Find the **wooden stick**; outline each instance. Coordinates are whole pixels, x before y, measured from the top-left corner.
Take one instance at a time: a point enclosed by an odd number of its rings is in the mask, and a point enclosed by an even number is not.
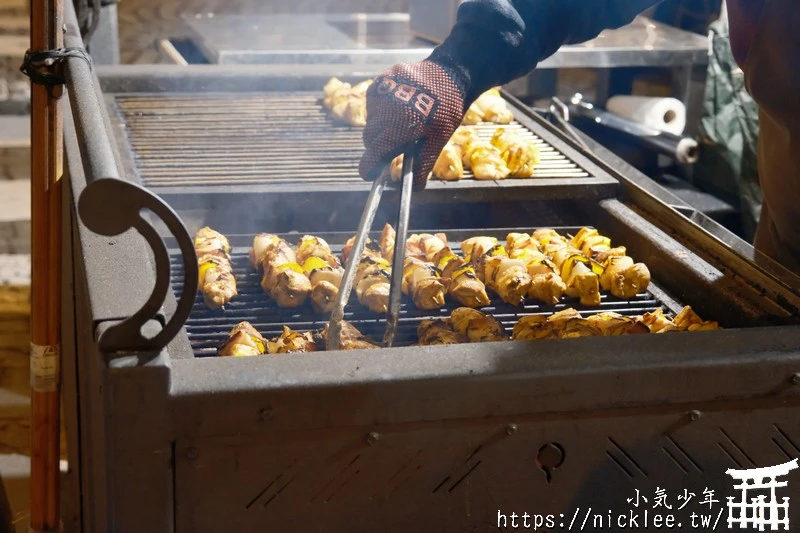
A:
[[[31,408],[31,504],[30,527],[33,531],[57,531],[61,529],[59,484],[60,472],[60,356],[61,198],[61,180],[63,168],[63,137],[59,98],[63,90],[59,85],[52,89],[52,96],[44,85],[32,84],[31,97],[31,211],[32,236],[31,255],[32,265],[31,288],[31,383],[32,387]],[[63,0],[32,0],[30,33],[32,52],[43,52],[63,47]],[[60,69],[58,63],[52,68]]]

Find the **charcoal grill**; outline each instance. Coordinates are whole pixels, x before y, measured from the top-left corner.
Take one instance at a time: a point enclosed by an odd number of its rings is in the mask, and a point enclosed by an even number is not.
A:
[[[118,114],[122,94],[195,93],[201,102],[211,95],[306,91],[334,75],[359,80],[375,73],[310,66],[294,69],[109,67],[94,78],[85,64],[70,60],[65,144],[69,187],[65,187],[65,236],[64,385],[72,486],[80,503],[67,524],[86,532],[349,531],[498,531],[498,514],[553,514],[556,526],[590,510],[628,514],[637,489],[651,501],[656,489],[665,489],[673,506],[684,488],[699,496],[709,487],[719,502],[734,494],[727,470],[778,465],[800,456],[800,338],[798,280],[704,217],[688,210],[589,140],[593,153],[582,153],[570,139],[531,114],[531,130],[587,175],[527,184],[433,184],[412,214],[410,231],[445,230],[452,241],[483,232],[502,236],[513,228],[596,226],[650,267],[655,281],[650,291],[627,303],[605,298],[601,307],[634,314],[661,306],[674,312],[685,304],[725,327],[722,331],[430,347],[409,346],[420,312],[404,308],[402,346],[388,349],[248,358],[213,357],[213,346],[235,321],[247,317],[272,336],[281,324],[315,329],[325,323],[307,310],[277,310],[263,297],[241,256],[254,232],[283,233],[292,243],[310,231],[339,246],[354,232],[368,186],[357,181],[322,184],[312,176],[284,184],[203,185],[197,181],[166,184],[149,183],[131,128]],[[221,316],[203,309],[191,288],[195,262],[189,236],[208,223],[231,238],[243,295]],[[493,302],[492,309],[508,328],[518,315],[553,311],[536,305],[511,310]],[[175,130],[190,151],[202,145],[213,127]],[[351,305],[350,317],[368,333],[382,331],[380,321]],[[277,216],[266,211],[311,209],[304,217]],[[800,482],[794,474],[784,495],[796,497]],[[175,180],[192,174],[176,163]],[[799,507],[789,509],[792,523],[800,521]],[[676,509],[685,530],[689,517]],[[220,163],[209,155],[208,169]]]

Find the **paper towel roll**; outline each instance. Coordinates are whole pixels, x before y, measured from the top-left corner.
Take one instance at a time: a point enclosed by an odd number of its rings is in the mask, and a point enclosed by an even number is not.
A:
[[[686,109],[683,103],[676,99],[670,98],[631,96],[616,96],[609,99],[606,105],[607,110],[618,115],[650,127],[678,135],[682,134],[686,126]]]

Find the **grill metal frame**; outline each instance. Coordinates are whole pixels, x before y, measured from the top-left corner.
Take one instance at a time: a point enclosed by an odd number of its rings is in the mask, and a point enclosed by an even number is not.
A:
[[[375,531],[431,526],[438,531],[491,530],[490,505],[534,511],[532,501],[550,513],[566,512],[578,502],[590,505],[603,493],[632,495],[634,488],[652,492],[661,479],[680,490],[688,481],[663,449],[674,441],[699,461],[705,472],[690,479],[708,486],[728,486],[724,469],[747,463],[735,447],[760,466],[768,466],[800,440],[796,426],[800,392],[795,376],[800,370],[800,331],[793,280],[769,262],[745,257],[753,251],[696,215],[687,218],[620,164],[616,169],[586,155],[623,185],[618,198],[574,202],[574,208],[651,268],[657,281],[677,299],[692,305],[703,317],[722,320],[732,329],[684,334],[503,343],[306,354],[283,358],[194,358],[187,335],[178,334],[164,350],[105,352],[96,343],[104,331],[126,318],[155,280],[154,270],[141,237],[131,230],[113,238],[90,232],[77,216],[77,198],[95,176],[85,131],[76,132],[72,114],[66,113],[65,255],[64,374],[72,483],[81,507],[66,519],[86,532],[212,532],[220,528],[304,530],[314,525],[327,531]],[[129,74],[113,74],[140,86],[159,83],[189,89],[201,79],[207,90],[243,83],[252,87],[283,77],[288,87],[296,81],[291,73],[269,75],[248,69],[154,69],[138,70],[148,78],[132,82]],[[422,449],[418,480],[394,497],[369,492]],[[535,465],[536,451],[549,442],[560,443],[568,454],[555,482],[547,485]],[[247,503],[284,471],[299,481],[274,498],[278,505],[248,511]],[[363,454],[369,465],[330,503],[311,502],[330,479],[344,485],[354,455]],[[609,455],[634,458],[647,473],[613,478],[605,469]],[[144,329],[155,334],[176,309],[175,297],[168,297],[161,312]],[[303,470],[292,470],[286,446],[308,450],[322,462],[302,460]],[[475,463],[481,461],[470,481],[449,490]],[[95,90],[72,80],[70,92]],[[447,495],[433,490],[448,475]],[[128,179],[123,156],[113,162]],[[119,133],[109,120],[106,129],[113,138]],[[584,495],[576,500],[569,495],[578,487]],[[799,508],[792,507],[792,521],[800,520]],[[734,462],[720,450],[734,450]],[[88,111],[73,104],[76,115]],[[748,429],[764,429],[763,438]]]

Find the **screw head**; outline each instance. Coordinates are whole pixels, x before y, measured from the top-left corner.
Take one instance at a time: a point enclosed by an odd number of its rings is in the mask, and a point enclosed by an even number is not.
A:
[[[518,428],[518,426],[517,425],[512,423],[513,424],[508,424],[506,427],[506,432],[508,436],[512,435],[517,432]]]
[[[199,457],[199,453],[197,449],[193,447],[189,447],[185,452],[185,455],[187,459],[191,460],[195,460]]]
[[[688,416],[691,421],[695,421],[699,419],[702,415],[703,414],[699,411],[697,410],[693,410],[688,413]]]
[[[265,407],[259,411],[259,420],[262,422],[267,422],[273,420],[275,417],[274,409],[271,407]]]
[[[381,435],[376,432],[370,432],[367,436],[366,440],[369,445],[375,445],[380,440],[380,436]]]
[[[795,373],[791,378],[791,380],[792,384],[796,385],[800,385],[800,373]]]

